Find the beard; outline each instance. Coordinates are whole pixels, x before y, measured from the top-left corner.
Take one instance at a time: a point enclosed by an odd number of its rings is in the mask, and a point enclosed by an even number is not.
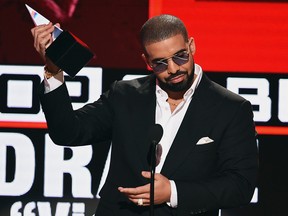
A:
[[[162,89],[171,91],[175,92],[179,92],[188,90],[191,86],[193,82],[194,78],[194,71],[195,65],[192,69],[192,73],[189,75],[187,71],[178,71],[174,74],[171,75],[164,80],[167,82],[164,82],[159,79],[158,78],[159,84],[159,85]],[[184,75],[182,74],[186,75],[186,79],[178,83],[171,83],[170,80],[180,75]]]

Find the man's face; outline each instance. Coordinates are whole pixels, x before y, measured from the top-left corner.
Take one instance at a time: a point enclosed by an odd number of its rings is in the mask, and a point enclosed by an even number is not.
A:
[[[176,92],[183,91],[187,90],[191,85],[193,81],[194,75],[194,63],[193,56],[195,52],[195,47],[194,43],[193,38],[189,38],[189,42],[186,42],[181,34],[177,35],[169,38],[162,41],[150,44],[145,46],[146,51],[148,55],[143,56],[148,64],[151,66],[159,82],[159,85],[165,90]]]

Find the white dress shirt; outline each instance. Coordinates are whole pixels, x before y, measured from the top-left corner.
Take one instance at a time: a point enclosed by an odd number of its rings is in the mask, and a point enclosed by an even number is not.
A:
[[[192,85],[185,93],[183,97],[183,101],[179,104],[177,106],[173,112],[171,113],[170,105],[167,101],[169,95],[156,84],[156,96],[157,100],[156,107],[156,124],[160,124],[163,128],[163,134],[162,138],[159,143],[161,144],[162,148],[162,154],[159,165],[156,168],[156,173],[160,173],[170,148],[177,133],[183,119],[190,103],[193,95],[201,79],[203,74],[202,69],[199,65],[195,64],[195,73],[196,77]],[[174,181],[170,180],[171,188],[170,206],[176,208],[178,203],[177,198],[177,191],[176,186]]]

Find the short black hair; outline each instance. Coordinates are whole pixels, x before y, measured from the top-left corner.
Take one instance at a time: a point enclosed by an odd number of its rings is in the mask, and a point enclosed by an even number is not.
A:
[[[147,21],[144,24],[141,29],[140,34],[141,43],[144,49],[146,45],[157,42],[161,41],[174,36],[178,34],[180,34],[183,36],[184,40],[188,42],[188,35],[187,30],[183,22],[177,17],[172,15],[164,14],[163,15],[159,15],[151,18]]]

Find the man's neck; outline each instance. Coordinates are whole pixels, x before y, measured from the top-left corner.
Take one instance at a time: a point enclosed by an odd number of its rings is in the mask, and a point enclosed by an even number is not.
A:
[[[168,95],[169,98],[176,100],[182,99],[186,91],[187,90],[179,91],[180,92],[176,91],[178,92],[173,91],[165,90]]]

